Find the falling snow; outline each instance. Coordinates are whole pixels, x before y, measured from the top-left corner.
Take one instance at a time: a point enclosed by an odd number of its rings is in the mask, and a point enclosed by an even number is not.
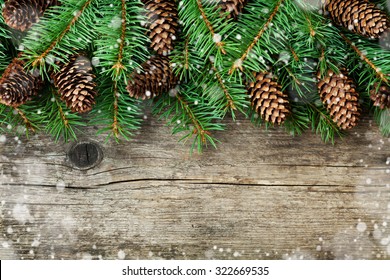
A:
[[[220,43],[222,39],[221,35],[219,33],[215,33],[213,36],[213,39],[214,43]]]
[[[111,21],[108,26],[111,28],[116,29],[120,28],[122,24],[122,20],[119,16],[115,16]]]
[[[14,219],[18,221],[19,223],[24,224],[27,222],[33,222],[33,218],[30,214],[30,212],[26,205],[20,204],[16,204],[13,209],[12,211],[12,215]]]
[[[97,67],[100,63],[100,59],[97,57],[92,57],[91,62],[94,67]]]
[[[117,256],[118,254],[118,259],[122,260],[125,259],[126,254],[125,253],[123,250],[119,250]]]
[[[4,135],[0,135],[0,143],[5,143],[6,141],[6,136]]]
[[[243,61],[241,59],[237,59],[234,63],[234,67],[237,68],[241,68],[242,66]]]
[[[362,222],[359,222],[356,227],[356,229],[360,232],[364,232],[367,228],[367,227],[366,223]]]
[[[59,192],[63,192],[66,186],[65,182],[63,180],[59,180],[56,184],[56,188]]]

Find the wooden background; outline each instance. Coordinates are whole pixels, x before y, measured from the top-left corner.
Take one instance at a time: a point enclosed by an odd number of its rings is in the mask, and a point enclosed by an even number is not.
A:
[[[367,118],[342,141],[337,141],[335,146],[322,143],[319,137],[309,131],[300,137],[293,137],[278,129],[267,131],[255,128],[246,120],[228,122],[228,130],[215,135],[222,141],[217,150],[209,149],[202,154],[189,155],[189,146],[177,142],[178,137],[170,135],[170,129],[161,122],[149,116],[132,142],[117,144],[113,141],[105,142],[103,136],[95,137],[95,128],[91,128],[79,139],[96,141],[102,148],[105,157],[97,167],[84,171],[74,169],[66,156],[72,144],[53,143],[52,139],[41,134],[33,136],[28,140],[7,135],[0,142],[0,259],[234,259],[390,259],[390,139],[382,137],[374,123]]]

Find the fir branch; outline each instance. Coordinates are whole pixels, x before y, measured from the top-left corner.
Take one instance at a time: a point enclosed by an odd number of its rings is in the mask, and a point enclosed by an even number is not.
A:
[[[322,140],[325,142],[331,142],[333,145],[336,134],[341,138],[344,134],[340,129],[333,121],[322,105],[319,107],[312,103],[308,103],[309,113],[309,117],[311,121],[312,130],[321,135]],[[318,100],[317,104],[322,102]]]
[[[191,153],[196,146],[199,153],[203,150],[203,146],[207,146],[208,143],[215,147],[217,140],[212,135],[212,131],[223,130],[223,125],[215,121],[222,119],[222,118],[218,111],[204,99],[199,95],[195,93],[200,90],[197,86],[191,85],[181,85],[178,93],[174,97],[167,95],[159,97],[154,105],[153,114],[160,115],[160,118],[169,119],[168,124],[173,126],[172,130],[173,134],[185,132],[184,136],[180,137],[180,141],[184,141],[193,138],[193,142],[191,146]]]
[[[206,135],[210,135],[211,134],[210,132],[203,129],[200,123],[195,116],[193,112],[186,101],[178,94],[177,93],[176,97],[181,106],[188,117],[191,121],[194,127],[193,131],[192,133],[199,136],[201,140],[202,144],[206,144]]]
[[[210,32],[213,38],[217,35],[216,34],[213,27],[208,18],[202,5],[201,0],[196,0],[196,3],[201,14],[202,19],[204,20],[206,25]],[[226,54],[226,52],[223,47],[225,43],[222,41],[217,41],[219,42],[215,42],[216,46],[220,49],[223,54]]]
[[[126,15],[127,11],[126,10],[126,2],[125,0],[121,0],[121,33],[119,41],[119,43],[118,58],[116,63],[114,64],[112,68],[115,69],[116,76],[119,76],[119,72],[125,69],[125,67],[123,64],[123,59],[124,53],[123,55],[125,41],[126,31],[127,22]]]
[[[178,41],[176,45],[171,54],[171,64],[174,70],[175,76],[179,77],[182,82],[186,82],[192,80],[196,80],[198,75],[204,75],[201,71],[201,67],[204,63],[198,55],[194,46],[190,42],[189,36],[186,36],[185,41]]]
[[[377,123],[381,132],[385,137],[389,137],[390,135],[390,109],[386,109],[382,110],[377,107],[376,107],[374,112],[374,116]]]
[[[95,64],[99,69],[101,74],[106,75],[110,75],[113,80],[121,80],[126,83],[129,75],[132,71],[140,66],[140,64],[146,60],[149,54],[145,46],[148,41],[146,34],[147,30],[141,26],[142,22],[146,21],[146,17],[141,15],[144,11],[139,0],[129,1],[119,0],[113,4],[109,4],[113,1],[107,0],[102,0],[104,5],[99,8],[100,18],[95,28],[100,37],[94,42],[96,48],[94,55]]]
[[[43,122],[45,126],[45,130],[53,137],[55,141],[59,141],[62,138],[66,142],[69,140],[76,140],[77,138],[76,132],[80,126],[85,126],[85,122],[82,121],[82,118],[79,114],[71,112],[66,106],[65,102],[61,101],[59,96],[57,92],[53,88],[49,88],[45,95],[44,99],[40,101],[45,105],[42,109]]]
[[[246,107],[248,107],[249,103],[247,96],[247,91],[243,85],[223,72],[225,69],[218,69],[212,60],[208,63],[203,71],[209,73],[209,75],[202,76],[195,82],[201,86],[203,91],[202,96],[209,102],[209,106],[213,107],[224,117],[229,110],[234,120],[235,118],[235,111],[238,110],[246,115]]]
[[[37,127],[26,115],[25,111],[17,107],[13,107],[13,109],[19,116],[23,121],[24,124],[26,128],[26,133],[30,130],[34,133]]]
[[[276,4],[273,10],[269,16],[267,20],[263,25],[257,34],[253,39],[251,43],[246,48],[241,57],[236,60],[233,64],[229,70],[229,75],[230,75],[238,68],[242,71],[243,71],[242,64],[245,60],[250,52],[254,47],[263,35],[265,31],[266,31],[276,15],[277,15],[278,11],[280,7],[284,1],[290,1],[288,0],[279,0]]]
[[[119,136],[119,130],[118,117],[119,113],[118,100],[119,93],[118,88],[118,83],[117,81],[113,81],[114,84],[112,93],[114,102],[113,103],[113,117],[112,128],[112,132],[115,138],[118,138]]]
[[[221,76],[221,75],[215,67],[213,63],[211,67],[223,91],[227,101],[226,107],[231,109],[232,110],[236,110],[236,107],[233,101],[232,97],[229,92],[225,83]]]
[[[184,68],[185,70],[189,70],[189,37],[187,36],[185,40],[184,49],[183,54],[184,52]]]
[[[347,36],[342,33],[340,33],[341,36],[356,53],[358,57],[366,63],[373,71],[378,78],[383,82],[388,83],[389,81],[385,74],[383,73],[381,68],[376,66],[376,64],[368,58],[366,54],[357,47],[355,43],[352,42]]]
[[[197,56],[203,61],[202,66],[208,62],[208,58],[212,55],[215,56],[215,61],[218,66],[223,62],[224,56],[226,53],[226,45],[223,40],[230,33],[233,26],[225,18],[220,15],[219,9],[217,9],[217,2],[213,1],[189,0],[184,0],[179,2],[178,9],[179,18],[183,27],[183,35],[188,38],[189,44],[194,47]]]
[[[107,138],[113,136],[117,142],[121,136],[128,141],[133,134],[133,131],[139,129],[141,121],[141,101],[139,101],[130,97],[126,90],[125,85],[122,81],[113,80],[110,76],[104,75],[99,82],[99,90],[100,94],[97,98],[97,105],[92,111],[92,118],[90,122],[92,125],[96,125],[100,127],[98,133],[98,134],[108,132]]]
[[[34,24],[27,34],[22,43],[23,55],[22,59],[28,60],[26,65],[39,68],[42,75],[47,74],[48,66],[58,69],[56,61],[66,62],[69,54],[73,54],[80,50],[85,49],[86,44],[90,43],[94,39],[95,35],[90,27],[93,23],[93,19],[96,13],[95,8],[92,4],[96,0],[86,0],[82,1],[70,0],[62,0],[62,5],[53,7],[47,10],[38,23]]]

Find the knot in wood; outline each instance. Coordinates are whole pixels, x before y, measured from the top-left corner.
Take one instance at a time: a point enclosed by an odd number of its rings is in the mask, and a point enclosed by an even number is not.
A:
[[[103,155],[102,150],[97,143],[89,142],[79,142],[72,146],[68,153],[68,157],[73,167],[79,169],[84,170],[92,168],[96,166],[101,162]]]

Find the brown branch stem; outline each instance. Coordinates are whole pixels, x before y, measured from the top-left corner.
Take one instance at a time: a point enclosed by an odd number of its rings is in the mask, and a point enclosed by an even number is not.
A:
[[[74,16],[67,26],[63,31],[50,45],[41,55],[32,62],[32,66],[37,66],[38,64],[40,65],[44,63],[44,58],[54,49],[58,42],[60,42],[67,33],[76,22],[85,10],[93,0],[88,0],[90,1],[86,1],[86,2],[82,7]]]
[[[204,21],[210,32],[214,40],[214,35],[216,34],[213,27],[206,14],[202,4],[201,1],[202,0],[196,0],[197,5],[200,12]],[[223,47],[224,46],[224,42],[220,41],[215,43],[218,48],[220,49],[223,54],[226,54],[226,52]]]
[[[378,77],[379,78],[384,82],[387,83],[389,82],[385,75],[366,55],[352,42],[347,38],[344,34],[340,33],[341,36],[351,47],[367,65],[373,69]]]
[[[22,118],[25,125],[27,129],[29,129],[33,131],[34,133],[35,131],[35,130],[32,123],[26,116],[23,111],[22,111],[18,108],[17,107],[13,107],[21,118]]]
[[[118,119],[118,109],[119,111],[118,102],[118,98],[119,94],[120,94],[118,90],[117,81],[113,81],[114,83],[113,98],[114,96],[113,111],[113,117],[112,130],[116,138],[119,134]]]
[[[212,65],[212,69],[214,72],[221,87],[222,88],[226,98],[227,98],[227,107],[231,108],[231,109],[235,110],[236,108],[233,101],[231,96],[227,88],[226,87],[224,82],[220,74],[213,64]]]
[[[204,130],[199,123],[194,115],[192,111],[189,107],[186,101],[178,94],[176,96],[178,100],[181,104],[184,109],[191,120],[194,126],[193,134],[199,134],[203,143],[206,143],[206,139],[205,134],[210,135],[210,132]]]
[[[242,63],[245,60],[249,53],[260,39],[276,15],[282,3],[288,0],[279,0],[279,1],[270,15],[267,21],[266,22],[255,37],[252,42],[247,48],[246,50],[238,60],[242,62],[240,63],[235,63],[235,61],[229,71],[229,74],[232,74],[236,68],[240,68],[241,71],[241,67]]]
[[[118,57],[117,61],[113,66],[112,68],[116,70],[116,74],[118,75],[121,69],[125,69],[125,67],[122,62],[123,58],[123,52],[125,42],[126,28],[127,24],[126,17],[127,12],[126,11],[126,0],[121,0],[122,4],[121,10],[122,8],[121,15],[122,19],[121,24],[121,33],[119,45]]]

